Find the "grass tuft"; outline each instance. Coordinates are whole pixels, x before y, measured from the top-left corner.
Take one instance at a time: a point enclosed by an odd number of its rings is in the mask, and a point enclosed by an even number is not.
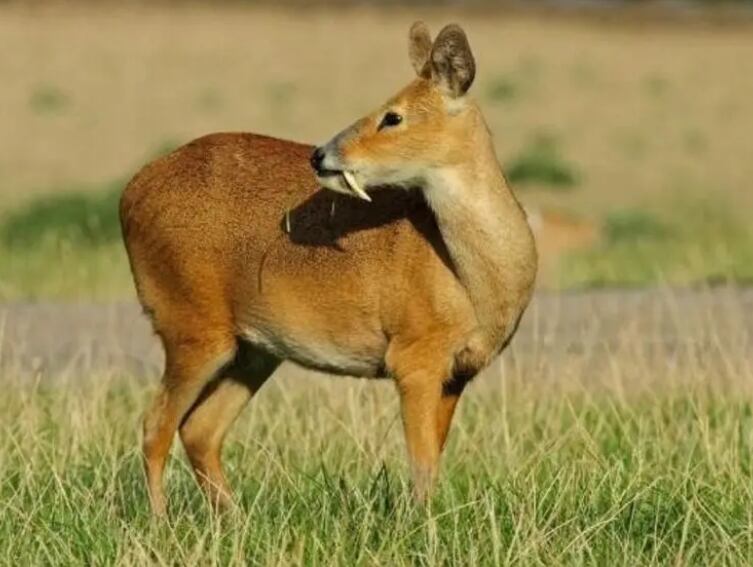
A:
[[[519,94],[519,88],[515,81],[509,77],[501,75],[497,76],[491,81],[486,90],[486,94],[488,99],[493,102],[507,102],[515,99]]]
[[[52,242],[66,242],[75,247],[83,246],[90,247],[110,244],[119,240],[120,234],[118,215],[118,204],[123,182],[114,182],[96,190],[76,190],[65,192],[57,192],[34,199],[19,209],[7,214],[0,225],[0,239],[4,245],[13,248],[29,248]]]
[[[55,85],[47,84],[43,84],[36,87],[32,92],[29,98],[29,105],[34,112],[42,114],[49,114],[58,113],[65,109],[70,103],[69,97]]]
[[[540,185],[552,190],[566,190],[571,189],[578,183],[578,175],[573,167],[562,158],[554,138],[544,135],[540,135],[515,158],[505,166],[505,170],[509,181],[515,186]]]
[[[118,298],[130,295],[133,289],[128,263],[122,243],[118,212],[118,202],[124,183],[113,182],[96,189],[81,189],[68,192],[58,192],[35,198],[18,209],[10,212],[0,219],[0,300],[28,299],[41,297],[103,299]]]
[[[748,225],[730,208],[721,203],[703,199],[697,200],[685,199],[676,205],[664,207],[665,214],[660,216],[634,209],[615,212],[607,217],[604,226],[604,237],[601,244],[592,249],[575,253],[564,260],[562,271],[562,284],[566,287],[598,287],[620,285],[644,285],[670,282],[675,285],[687,285],[701,282],[749,284],[753,282],[753,233]]]
[[[197,109],[207,112],[213,112],[222,108],[223,104],[223,98],[220,92],[216,88],[208,87],[201,90],[196,97],[196,101],[195,102]]]
[[[661,75],[653,74],[644,79],[644,84],[646,92],[655,97],[661,97],[667,94],[670,88],[670,84],[667,78]]]
[[[656,241],[664,240],[672,235],[672,231],[668,225],[650,213],[637,209],[626,209],[608,215],[604,224],[604,235],[608,243],[614,245],[623,242],[631,242],[651,240]]]

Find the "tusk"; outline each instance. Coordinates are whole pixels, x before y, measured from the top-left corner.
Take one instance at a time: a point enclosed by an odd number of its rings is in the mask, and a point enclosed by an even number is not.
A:
[[[364,200],[371,202],[370,196],[360,187],[351,171],[343,170],[342,174],[346,182],[354,193],[358,197]]]

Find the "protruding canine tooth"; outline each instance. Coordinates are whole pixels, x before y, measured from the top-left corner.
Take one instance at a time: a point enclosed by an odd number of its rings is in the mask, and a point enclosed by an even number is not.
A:
[[[364,200],[371,202],[371,198],[360,186],[356,180],[352,172],[345,170],[342,173],[345,180],[348,185],[356,196]]]

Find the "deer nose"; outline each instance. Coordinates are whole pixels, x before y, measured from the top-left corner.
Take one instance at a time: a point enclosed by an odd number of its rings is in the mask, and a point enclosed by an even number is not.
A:
[[[325,157],[325,152],[321,147],[317,147],[312,154],[310,160],[311,165],[316,172],[322,172],[322,163]]]

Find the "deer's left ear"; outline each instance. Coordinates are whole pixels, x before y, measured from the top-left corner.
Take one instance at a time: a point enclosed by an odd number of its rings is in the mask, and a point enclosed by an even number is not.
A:
[[[445,90],[447,94],[455,98],[464,95],[470,87],[475,77],[475,62],[466,36],[462,29],[456,24],[450,24],[443,28],[437,37],[433,45],[430,56],[431,76],[434,81]]]
[[[417,75],[427,79],[431,77],[431,70],[429,64],[429,60],[432,48],[432,42],[428,26],[423,21],[417,21],[410,27],[409,38],[409,57],[412,65]]]

